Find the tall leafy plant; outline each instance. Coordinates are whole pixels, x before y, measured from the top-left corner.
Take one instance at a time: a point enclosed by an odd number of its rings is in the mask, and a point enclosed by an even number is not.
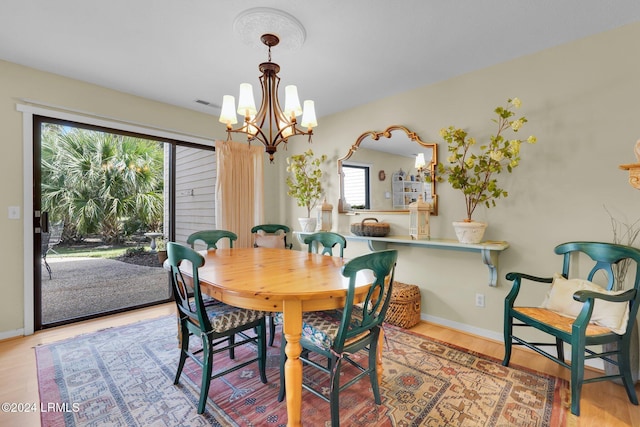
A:
[[[307,208],[307,217],[311,217],[311,212],[318,202],[323,193],[322,183],[321,180],[323,173],[320,167],[322,163],[326,160],[326,154],[315,158],[313,151],[310,149],[303,153],[287,157],[287,171],[289,175],[286,180],[288,188],[288,195],[296,199],[298,206]]]
[[[515,136],[507,137],[508,131],[517,134],[528,120],[523,116],[516,118],[513,109],[520,107],[521,103],[518,98],[508,99],[506,107],[498,106],[493,110],[496,116],[493,120],[497,126],[496,133],[491,135],[488,142],[478,144],[475,138],[468,135],[467,131],[453,126],[441,129],[440,134],[447,144],[448,155],[446,163],[437,163],[437,182],[448,181],[454,189],[460,190],[464,195],[466,207],[466,216],[465,221],[470,222],[473,214],[478,204],[484,204],[487,208],[494,207],[498,198],[505,198],[509,193],[498,185],[497,176],[505,170],[510,173],[520,164],[520,148],[523,140]],[[532,145],[536,142],[536,136],[530,136],[524,140]]]

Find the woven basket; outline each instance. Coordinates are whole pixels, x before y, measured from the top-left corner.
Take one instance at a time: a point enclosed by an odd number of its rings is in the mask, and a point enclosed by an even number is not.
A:
[[[389,233],[390,229],[390,225],[387,223],[379,223],[376,218],[364,218],[361,223],[352,223],[350,228],[352,233],[358,236],[379,237],[384,237]],[[366,222],[371,220],[376,222]]]
[[[385,318],[385,322],[389,323],[402,328],[409,328],[415,326],[421,320],[420,316],[421,310],[421,299],[419,287],[417,286],[394,281],[388,309]]]

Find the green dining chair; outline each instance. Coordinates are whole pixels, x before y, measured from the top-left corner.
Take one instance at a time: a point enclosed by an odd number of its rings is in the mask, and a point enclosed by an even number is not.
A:
[[[252,227],[251,232],[254,237],[254,247],[282,247],[288,249],[292,249],[292,243],[287,243],[287,234],[291,231],[288,226],[280,224],[262,224]]]
[[[580,416],[580,396],[583,383],[621,378],[631,403],[639,405],[631,373],[637,366],[630,366],[630,343],[640,302],[640,249],[611,243],[591,242],[569,242],[555,246],[555,253],[563,257],[562,273],[557,273],[552,277],[538,277],[523,273],[511,272],[506,275],[507,280],[513,281],[512,289],[505,298],[504,317],[504,331],[505,353],[502,365],[509,366],[513,345],[522,345],[571,370],[571,413]],[[541,306],[515,306],[516,299],[524,282],[528,285],[551,285]],[[618,373],[584,379],[584,360],[599,358],[618,367]],[[629,290],[612,291],[617,280],[614,274],[614,265],[631,261],[636,273],[631,277]],[[553,342],[532,342],[514,333],[514,328],[523,326],[536,329],[554,337]],[[577,270],[577,266],[589,272],[586,278],[569,278],[569,274]],[[566,363],[563,346],[565,342],[571,345],[570,363]],[[555,347],[557,356],[552,354],[540,347]],[[607,282],[603,285],[595,284],[593,280]]]
[[[380,405],[381,401],[376,362],[378,351],[383,350],[378,348],[381,327],[389,304],[397,258],[397,249],[374,252],[354,258],[344,265],[342,275],[349,280],[344,309],[303,313],[303,324],[301,340],[302,352],[300,358],[303,364],[328,375],[329,379],[329,393],[328,397],[318,386],[318,381],[304,381],[308,377],[303,378],[303,388],[329,403],[330,407],[332,427],[339,427],[339,393],[368,375],[376,404]],[[363,271],[372,273],[373,281],[362,305],[355,305],[355,290]],[[280,365],[280,387],[278,401],[282,401],[285,396],[284,367],[286,360],[284,334],[282,338]],[[348,379],[341,375],[341,368],[345,362],[355,366],[358,372]],[[351,356],[360,351],[368,352],[366,367]],[[314,353],[329,361],[327,366],[321,365],[313,355]],[[341,384],[341,378],[346,381]]]
[[[192,249],[170,241],[167,245],[168,261],[171,272],[171,282],[179,317],[180,329],[180,358],[174,384],[178,383],[187,358],[193,359],[202,370],[201,388],[198,409],[199,415],[204,412],[211,380],[243,368],[252,363],[257,362],[261,381],[266,384],[266,331],[265,312],[234,307],[223,303],[205,306],[199,280],[198,269],[204,265],[204,258]],[[256,356],[225,369],[213,371],[213,358],[215,354],[228,350],[231,360],[235,358],[234,348],[247,344],[253,349],[257,348]],[[191,271],[188,278],[178,267],[184,259],[191,262]],[[190,340],[191,336],[197,336],[202,344],[202,349],[195,351],[190,348]],[[186,283],[191,283],[195,295],[190,299]],[[237,336],[241,341],[230,339]]]
[[[229,240],[229,247],[233,249],[233,242],[237,240],[237,235],[231,231],[223,230],[203,230],[195,232],[188,236],[187,242],[193,249],[196,242],[200,241],[207,245],[207,250],[213,249],[217,249],[217,244],[221,239],[228,238]]]
[[[308,253],[320,253],[326,255],[333,256],[333,249],[338,245],[339,253],[339,257],[344,257],[344,250],[347,245],[346,239],[341,235],[337,233],[324,231],[314,233],[305,237],[303,241],[308,247]]]

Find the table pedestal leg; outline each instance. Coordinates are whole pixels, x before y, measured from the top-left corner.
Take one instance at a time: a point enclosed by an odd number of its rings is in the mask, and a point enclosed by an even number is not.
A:
[[[287,426],[292,427],[302,426],[301,417],[302,379],[302,363],[299,357],[302,349],[300,343],[302,327],[302,306],[301,301],[293,300],[286,300],[283,304],[283,330],[287,343],[285,350],[287,356],[287,360],[285,364],[285,380],[287,412],[288,419]]]

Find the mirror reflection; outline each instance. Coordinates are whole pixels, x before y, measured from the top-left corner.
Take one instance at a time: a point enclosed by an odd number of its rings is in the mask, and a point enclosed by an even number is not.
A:
[[[435,192],[435,166],[437,162],[437,143],[424,143],[417,134],[402,126],[393,125],[382,131],[369,131],[362,134],[350,148],[348,153],[338,160],[338,172],[340,179],[340,199],[338,205],[339,212],[347,212],[351,210],[388,211],[400,212],[408,210],[409,204],[417,200],[421,193],[425,201],[433,206],[432,214],[437,216],[437,196]],[[426,181],[430,175],[432,180]]]

